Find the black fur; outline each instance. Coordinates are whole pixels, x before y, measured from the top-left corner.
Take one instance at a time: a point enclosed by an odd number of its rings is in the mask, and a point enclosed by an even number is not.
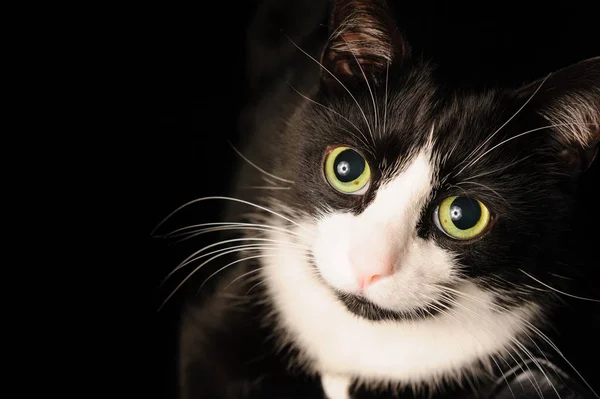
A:
[[[599,125],[589,124],[585,148],[568,139],[569,132],[562,127],[539,128],[550,124],[542,115],[565,106],[565,96],[575,93],[586,99],[589,107],[600,114],[600,57],[585,61],[538,82],[516,89],[461,89],[447,83],[431,63],[410,55],[407,42],[395,45],[403,47],[389,67],[369,70],[371,89],[378,105],[387,101],[386,126],[377,130],[371,141],[363,114],[358,111],[357,102],[373,127],[374,115],[371,93],[355,66],[352,74],[338,75],[356,99],[307,57],[300,57],[290,78],[294,87],[280,85],[257,107],[249,107],[242,122],[256,134],[244,144],[244,153],[260,160],[260,166],[276,176],[296,182],[287,189],[253,194],[240,186],[264,185],[259,172],[246,166],[240,170],[232,196],[259,203],[267,203],[279,211],[278,203],[294,210],[294,215],[316,216],[327,208],[360,214],[372,202],[378,187],[395,173],[409,157],[425,145],[433,126],[433,152],[438,160],[433,193],[422,213],[418,228],[419,237],[432,240],[457,255],[463,277],[498,293],[496,303],[507,311],[526,302],[540,303],[544,310],[543,322],[559,320],[562,306],[589,307],[597,321],[598,307],[560,296],[526,276],[520,269],[561,291],[597,298],[590,281],[597,281],[597,261],[586,261],[577,244],[586,231],[580,227],[576,204],[582,203],[578,195],[581,179],[585,182],[587,160],[577,156],[597,146]],[[261,266],[255,261],[243,263],[213,277],[200,296],[193,297],[184,312],[181,345],[182,398],[324,397],[317,378],[307,375],[302,368],[294,368],[297,353],[292,342],[282,346],[270,298],[256,280],[241,278],[223,290],[223,285]],[[462,194],[483,201],[493,214],[493,226],[482,238],[464,243],[450,238],[438,230],[432,220],[434,210],[445,197]],[[359,149],[371,166],[373,181],[365,196],[346,195],[333,190],[325,180],[321,166],[326,149],[339,143]],[[339,295],[350,311],[374,321],[421,317],[435,317],[435,313],[423,316],[392,314],[354,297]],[[248,211],[258,212],[235,202],[228,210],[229,221]],[[448,397],[466,397],[462,387],[448,387]],[[234,258],[196,276],[201,281]],[[357,386],[353,388],[358,399],[371,395],[366,388]],[[496,135],[478,152],[477,147],[497,131]],[[474,164],[468,163],[487,150],[491,151]],[[307,101],[295,91],[309,95],[315,102]],[[314,44],[311,52],[315,59],[320,47]],[[594,384],[591,368],[585,376]],[[540,129],[512,140],[517,134]],[[566,151],[574,162],[564,162]],[[361,138],[354,126],[367,135]],[[565,365],[560,365],[569,373],[574,372]],[[507,140],[500,149],[491,149]],[[530,103],[517,112],[531,98]]]

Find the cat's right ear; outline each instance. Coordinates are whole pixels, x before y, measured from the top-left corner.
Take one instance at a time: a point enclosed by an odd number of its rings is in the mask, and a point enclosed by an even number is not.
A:
[[[406,61],[411,50],[396,26],[393,14],[385,0],[332,0],[329,24],[330,36],[322,55],[321,62],[325,69],[321,71],[322,83],[327,86],[334,85],[340,86],[338,80],[345,83],[356,79],[383,80],[390,64],[398,64]]]
[[[570,172],[576,175],[586,170],[596,158],[600,144],[600,57],[596,57],[573,64],[550,75],[546,78],[520,89],[519,94],[525,99],[530,98],[537,112],[547,121],[554,133],[551,138],[558,156],[564,161]]]

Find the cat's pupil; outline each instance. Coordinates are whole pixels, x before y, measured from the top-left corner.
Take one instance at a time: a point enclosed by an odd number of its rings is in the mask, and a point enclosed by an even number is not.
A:
[[[334,161],[334,168],[337,179],[345,183],[358,179],[364,171],[365,167],[365,161],[360,154],[351,149],[347,149],[339,154]]]
[[[454,225],[461,230],[466,230],[475,226],[481,217],[481,208],[479,204],[476,200],[464,197],[457,197],[452,203],[450,209],[450,217]]]
[[[348,174],[350,170],[350,165],[345,161],[341,162],[340,162],[337,167],[337,171],[339,175],[344,176]]]
[[[461,208],[457,206],[453,206],[450,210],[450,215],[452,220],[456,222],[457,221],[461,219],[462,215],[462,210]]]

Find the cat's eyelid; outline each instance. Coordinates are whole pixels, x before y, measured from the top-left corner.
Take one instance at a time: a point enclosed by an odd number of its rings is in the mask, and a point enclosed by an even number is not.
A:
[[[364,187],[359,190],[355,192],[352,192],[346,193],[344,194],[352,195],[361,196],[366,194],[370,188],[371,184],[371,180],[369,180],[365,185]]]

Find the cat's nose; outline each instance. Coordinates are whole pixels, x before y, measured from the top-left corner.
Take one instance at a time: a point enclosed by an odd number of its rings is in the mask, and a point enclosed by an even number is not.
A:
[[[393,274],[395,259],[391,256],[387,254],[386,255],[376,254],[370,251],[366,251],[363,249],[362,251],[350,253],[350,260],[352,264],[358,285],[362,291],[382,278]]]
[[[380,274],[376,274],[370,275],[370,273],[369,273],[365,275],[359,275],[357,276],[357,280],[358,284],[362,291],[363,290],[364,290],[369,286],[384,276]]]

